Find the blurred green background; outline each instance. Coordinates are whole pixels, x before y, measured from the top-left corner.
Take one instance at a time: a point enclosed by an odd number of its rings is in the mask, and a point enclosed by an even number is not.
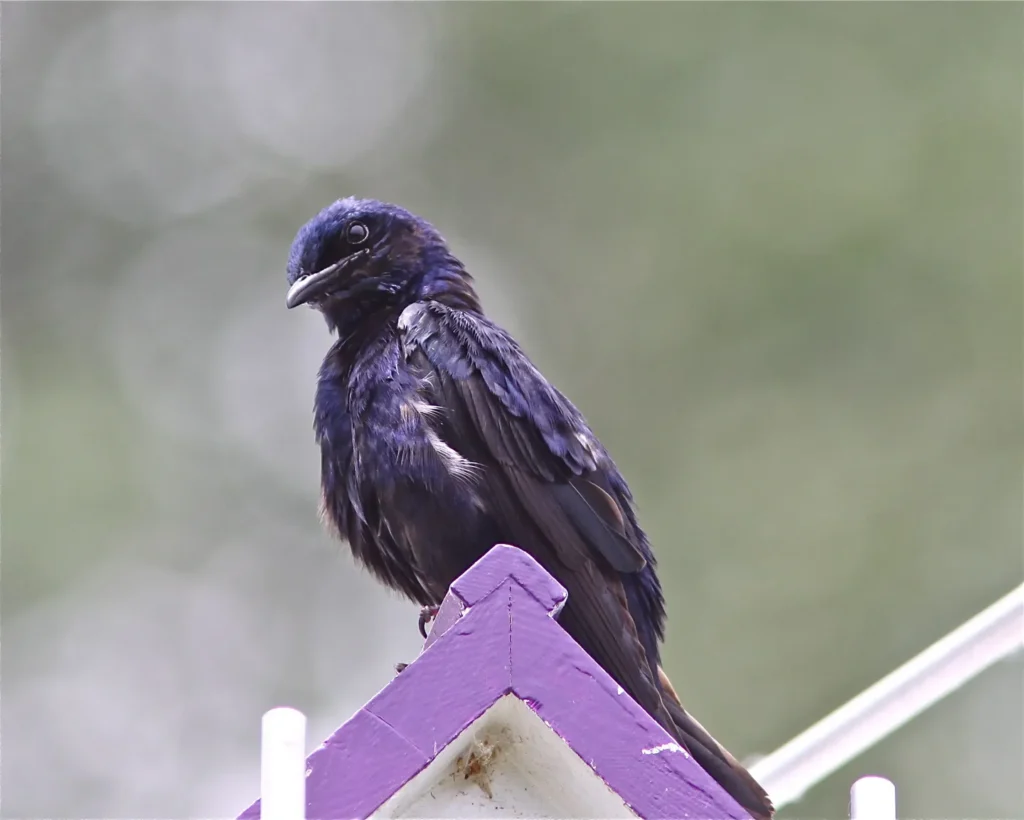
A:
[[[739,757],[768,753],[1022,580],[1022,7],[1016,4],[4,4],[2,9],[3,815],[10,817],[230,816],[257,795],[260,713],[282,701],[307,711],[314,746],[418,652],[414,607],[378,588],[318,526],[318,461],[310,415],[315,372],[330,340],[317,314],[284,310],[284,261],[295,230],[323,205],[349,193],[396,201],[434,221],[477,277],[488,311],[517,335],[541,369],[579,405],[627,475],[660,559],[671,612],[665,665],[694,714]],[[848,785],[860,774],[882,773],[896,780],[903,817],[1024,817],[1021,658],[998,665],[821,784],[782,817],[846,817]]]

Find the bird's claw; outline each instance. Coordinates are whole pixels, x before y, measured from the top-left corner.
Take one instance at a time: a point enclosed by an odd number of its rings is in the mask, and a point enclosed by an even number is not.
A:
[[[401,674],[410,664],[404,663],[397,663],[395,666],[396,673]]]
[[[420,633],[425,640],[427,637],[426,627],[436,616],[439,610],[439,606],[427,606],[422,608],[419,616],[418,625]]]

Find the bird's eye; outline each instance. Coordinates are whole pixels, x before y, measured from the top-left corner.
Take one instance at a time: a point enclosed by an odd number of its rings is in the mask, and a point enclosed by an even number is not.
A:
[[[352,222],[347,226],[346,233],[346,239],[351,244],[360,244],[365,241],[369,235],[369,231],[366,225],[360,222]]]

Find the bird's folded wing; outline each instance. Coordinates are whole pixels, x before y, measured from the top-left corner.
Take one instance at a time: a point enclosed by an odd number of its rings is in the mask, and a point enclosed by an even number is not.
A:
[[[481,459],[499,468],[550,537],[562,536],[567,545],[563,558],[568,566],[578,567],[580,559],[600,557],[611,569],[626,573],[642,571],[646,562],[622,507],[625,499],[617,499],[606,469],[607,456],[577,410],[545,380],[508,335],[483,319],[476,319],[435,304],[419,304],[403,315],[403,343],[410,362],[430,371],[431,401],[447,410],[438,432],[445,442],[471,460]],[[573,556],[568,546],[584,551]]]
[[[516,535],[516,545],[528,551],[565,585],[570,596],[559,622],[569,633],[743,805],[757,818],[771,817],[771,804],[761,786],[683,709],[670,685],[664,690],[660,668],[652,668],[630,611],[622,577],[643,570],[645,557],[625,506],[629,501],[613,483],[614,467],[579,413],[537,370],[508,335],[484,320],[431,303],[408,308],[400,323],[407,360],[424,375],[431,404],[444,408],[437,432],[447,445],[485,468],[478,479],[486,484],[485,499],[505,531]]]
[[[422,374],[428,402],[445,410],[436,417],[437,434],[462,456],[485,467],[476,480],[482,484],[484,502],[521,549],[526,550],[567,587],[570,597],[559,623],[648,711],[667,726],[671,723],[628,605],[621,574],[641,571],[646,562],[609,476],[607,457],[576,409],[541,376],[511,339],[484,319],[476,320],[438,305],[426,304],[402,316],[403,343],[409,364]]]

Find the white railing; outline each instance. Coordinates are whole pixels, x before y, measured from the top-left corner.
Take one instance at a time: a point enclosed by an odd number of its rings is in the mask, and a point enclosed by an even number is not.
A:
[[[796,801],[811,787],[996,662],[1007,657],[1024,646],[1024,588],[1023,584],[771,754],[750,766],[751,774],[767,789],[777,808]]]
[[[768,791],[778,809],[799,799],[808,789],[993,664],[1024,647],[1024,588],[1023,584],[776,751],[749,767],[752,774]],[[284,707],[268,711],[263,718],[261,777],[261,820],[305,820],[305,715],[293,709]],[[850,813],[852,820],[896,820],[896,792],[894,784],[882,777],[870,776],[858,779],[851,788]]]

